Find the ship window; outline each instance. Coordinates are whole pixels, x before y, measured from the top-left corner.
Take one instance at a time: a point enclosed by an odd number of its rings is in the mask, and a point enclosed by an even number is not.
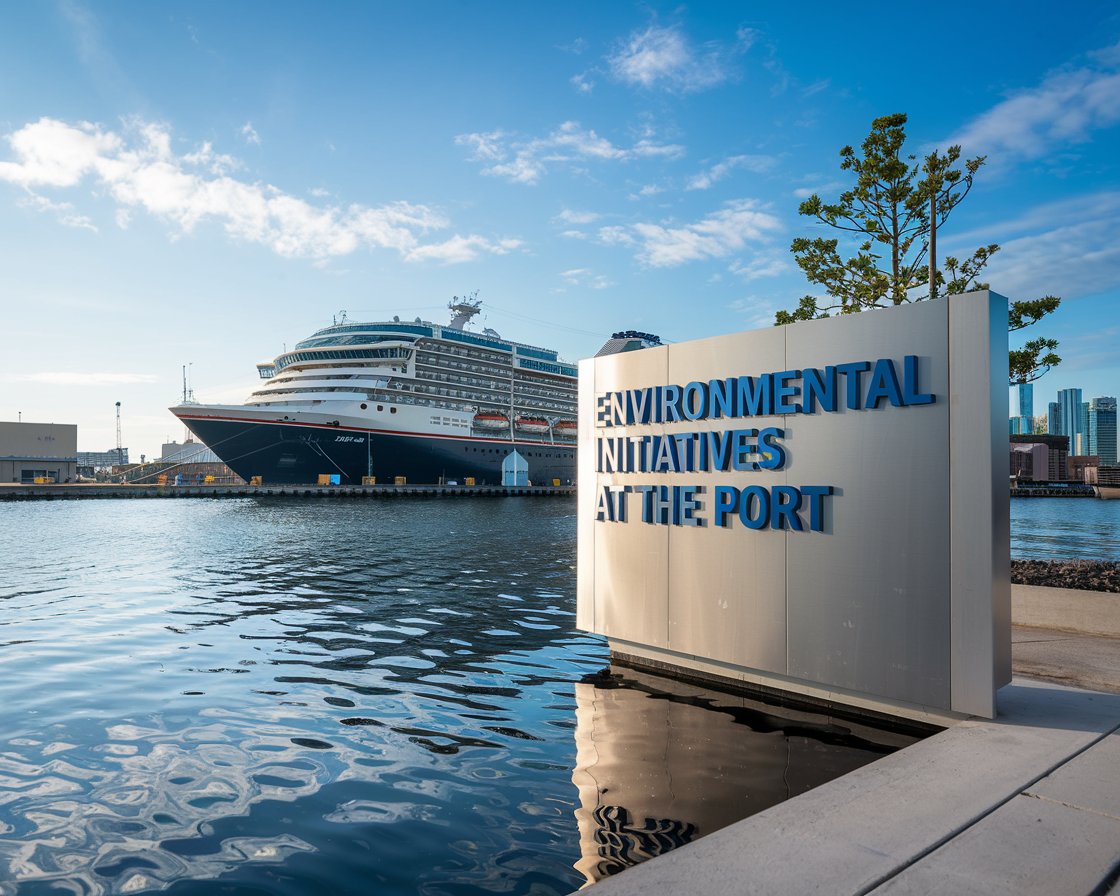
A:
[[[397,412],[397,408],[395,407],[391,407],[389,412],[394,414]]]
[[[366,403],[362,403],[360,406],[363,410],[367,409],[367,405]]]
[[[384,410],[383,405],[378,404],[377,409],[379,412]]]

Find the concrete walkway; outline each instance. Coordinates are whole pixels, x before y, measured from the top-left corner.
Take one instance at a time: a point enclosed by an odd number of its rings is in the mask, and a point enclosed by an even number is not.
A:
[[[1021,626],[1013,628],[1013,683],[998,693],[999,717],[993,721],[969,720],[827,784],[595,885],[595,896],[790,894],[1004,894],[1021,896],[1104,895],[1120,880],[1120,639]]]
[[[1066,685],[1083,689],[1105,691],[1120,694],[1120,638],[1016,626],[1012,630],[1013,671],[1016,676]]]
[[[993,894],[1104,894],[1120,866],[1120,694],[1104,694],[1018,678],[999,693],[999,716],[995,721],[970,720],[804,794],[594,885],[596,896],[788,894],[891,894],[914,893]]]

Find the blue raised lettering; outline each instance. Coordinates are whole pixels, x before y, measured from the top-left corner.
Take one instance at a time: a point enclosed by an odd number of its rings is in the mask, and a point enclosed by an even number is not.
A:
[[[709,385],[710,416],[714,418],[721,418],[725,416],[735,416],[734,403],[737,381],[733,379],[729,380],[710,380]]]
[[[827,366],[822,370],[811,368],[802,371],[804,404],[803,409],[805,413],[813,413],[818,402],[823,412],[833,412],[837,411],[836,368],[832,366]]]
[[[705,491],[702,485],[682,486],[679,498],[681,525],[692,527],[701,527],[705,526],[705,520],[696,514],[703,509],[703,502],[697,497]]]
[[[907,405],[921,405],[935,403],[935,394],[921,393],[919,389],[919,357],[912,355],[904,356],[903,402]]]
[[[774,374],[774,405],[773,409],[775,414],[796,414],[801,412],[801,404],[786,400],[799,396],[801,392],[801,386],[790,382],[800,377],[800,370],[788,370]]]
[[[850,409],[857,410],[861,409],[861,391],[860,374],[872,367],[868,361],[859,361],[837,365],[835,369],[839,374],[843,374],[846,378],[846,406]]]
[[[763,459],[757,463],[759,468],[769,470],[774,470],[783,468],[786,462],[786,452],[784,446],[778,441],[785,438],[784,430],[780,428],[768,427],[761,431],[759,438],[760,453]]]
[[[739,510],[739,518],[748,529],[759,530],[765,529],[769,525],[770,511],[770,493],[764,486],[752,485],[743,490],[740,497]]]
[[[823,498],[833,494],[833,486],[802,486],[801,491],[803,498],[808,498],[810,513],[810,531],[823,531],[824,517]]]
[[[779,485],[773,488],[770,524],[773,529],[788,529],[799,532],[804,530],[803,524],[797,512],[801,505],[801,493],[799,489],[793,486]]]
[[[903,407],[902,396],[893,361],[885,358],[876,360],[869,382],[866,398],[866,407],[876,409],[885,397],[893,407]]]
[[[697,420],[706,418],[708,414],[708,398],[707,383],[693,381],[686,384],[683,391],[682,410],[685,417],[689,420]]]
[[[732,442],[732,465],[735,470],[758,470],[758,464],[750,458],[757,452],[757,444],[755,439],[759,431],[753,429],[735,430],[730,433]]]
[[[739,502],[740,494],[739,490],[732,486],[716,486],[714,496],[714,503],[713,520],[715,525],[719,527],[728,527],[727,517],[736,511]]]
[[[757,378],[746,376],[739,376],[737,383],[737,415],[744,416],[770,415],[771,411],[771,374],[765,374]]]

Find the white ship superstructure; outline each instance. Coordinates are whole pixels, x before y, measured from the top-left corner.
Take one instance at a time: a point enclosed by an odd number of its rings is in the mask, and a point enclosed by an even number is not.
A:
[[[469,476],[493,482],[500,476],[501,461],[516,449],[529,463],[531,479],[571,481],[575,467],[577,369],[551,350],[509,341],[488,328],[480,333],[465,329],[482,308],[477,300],[456,298],[450,303],[451,323],[442,326],[426,321],[351,322],[344,316],[269,362],[256,365],[264,383],[241,405],[182,404],[170,410],[242,477],[277,482],[313,482],[321,474],[339,474],[343,481],[404,476],[415,482],[432,482]]]

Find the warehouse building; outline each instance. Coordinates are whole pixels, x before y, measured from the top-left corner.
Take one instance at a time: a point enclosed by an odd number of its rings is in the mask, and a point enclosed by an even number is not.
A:
[[[77,426],[72,424],[0,422],[0,482],[33,484],[37,482],[71,482],[77,479]]]

